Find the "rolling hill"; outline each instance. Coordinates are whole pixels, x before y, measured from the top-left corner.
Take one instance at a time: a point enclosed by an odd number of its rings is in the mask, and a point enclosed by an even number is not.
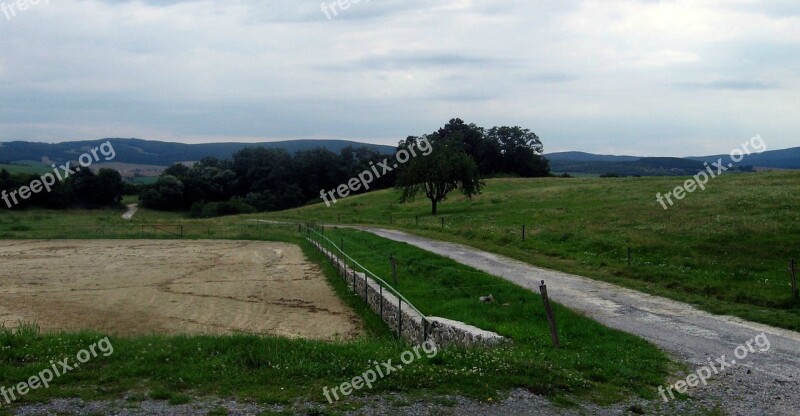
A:
[[[339,140],[297,140],[256,143],[226,143],[192,144],[165,142],[135,139],[103,139],[101,140],[66,142],[53,144],[18,141],[0,143],[0,162],[5,163],[26,160],[58,162],[74,160],[88,149],[94,148],[107,140],[111,142],[116,152],[115,162],[119,163],[164,166],[169,166],[179,162],[200,160],[206,157],[215,157],[221,159],[229,158],[238,151],[248,147],[283,148],[290,152],[308,150],[321,147],[337,153],[348,146],[369,148],[380,152],[389,154],[394,152],[394,147]]]
[[[556,173],[566,172],[592,174],[596,175],[610,173],[626,176],[648,176],[691,175],[703,169],[703,162],[711,163],[721,159],[728,163],[730,155],[715,155],[695,157],[676,158],[670,157],[648,157],[604,155],[581,152],[559,152],[545,155],[550,161],[552,171]],[[751,170],[747,167],[762,169],[800,169],[800,147],[747,155],[740,163],[732,163],[734,167],[744,170]]]

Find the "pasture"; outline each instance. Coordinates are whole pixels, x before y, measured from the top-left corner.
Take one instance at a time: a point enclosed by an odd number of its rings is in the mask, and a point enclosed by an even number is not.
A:
[[[750,174],[727,174],[712,180],[705,191],[696,190],[665,211],[654,197],[681,185],[686,178],[669,177],[585,179],[581,178],[487,179],[484,192],[470,200],[454,192],[445,203],[440,204],[438,216],[430,216],[430,202],[423,198],[408,204],[399,204],[400,191],[386,190],[344,198],[330,208],[319,204],[268,215],[272,219],[298,220],[309,219],[329,224],[368,224],[404,230],[427,237],[462,243],[544,267],[607,281],[642,291],[694,304],[710,312],[731,315],[788,329],[800,330],[800,301],[793,299],[788,264],[790,258],[800,259],[800,209],[800,173],[791,171]],[[628,248],[632,256],[628,265]]]

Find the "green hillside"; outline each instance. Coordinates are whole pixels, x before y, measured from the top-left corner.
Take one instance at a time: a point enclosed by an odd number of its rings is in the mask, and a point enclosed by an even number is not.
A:
[[[441,216],[430,217],[430,204],[425,200],[403,205],[398,203],[398,190],[381,191],[344,199],[330,209],[320,204],[268,215],[276,219],[372,224],[401,229],[425,236],[462,243],[506,255],[536,265],[608,281],[647,292],[693,303],[711,312],[727,314],[800,331],[800,303],[792,299],[787,263],[790,257],[800,258],[800,247],[797,243],[800,232],[800,172],[769,172],[754,174],[728,174],[710,181],[705,191],[695,191],[666,211],[655,201],[656,192],[666,193],[683,183],[684,178],[668,177],[609,179],[488,179],[484,193],[472,200],[453,194],[450,200],[439,206]],[[525,223],[528,239],[521,241],[521,227]],[[627,249],[632,249],[632,263],[627,265]]]

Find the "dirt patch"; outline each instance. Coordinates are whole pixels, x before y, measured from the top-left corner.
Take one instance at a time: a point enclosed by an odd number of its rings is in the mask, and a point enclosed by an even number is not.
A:
[[[317,266],[306,260],[299,247],[291,244],[241,241],[67,240],[57,241],[0,241],[0,322],[11,328],[19,322],[36,322],[44,330],[64,331],[90,329],[121,336],[130,336],[154,333],[201,333],[220,334],[241,332],[313,339],[351,339],[361,334],[361,322],[334,293]]]

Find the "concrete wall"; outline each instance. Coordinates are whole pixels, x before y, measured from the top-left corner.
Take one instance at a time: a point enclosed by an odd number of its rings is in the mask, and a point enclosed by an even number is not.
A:
[[[375,313],[379,315],[390,328],[409,342],[419,344],[428,339],[433,339],[439,347],[454,346],[464,347],[487,346],[493,346],[498,345],[506,341],[504,337],[492,332],[482,330],[464,323],[436,317],[430,317],[424,318],[405,302],[400,300],[388,290],[382,289],[382,284],[360,272],[355,272],[335,255],[312,240],[309,240],[332,262],[353,292],[366,302]]]

